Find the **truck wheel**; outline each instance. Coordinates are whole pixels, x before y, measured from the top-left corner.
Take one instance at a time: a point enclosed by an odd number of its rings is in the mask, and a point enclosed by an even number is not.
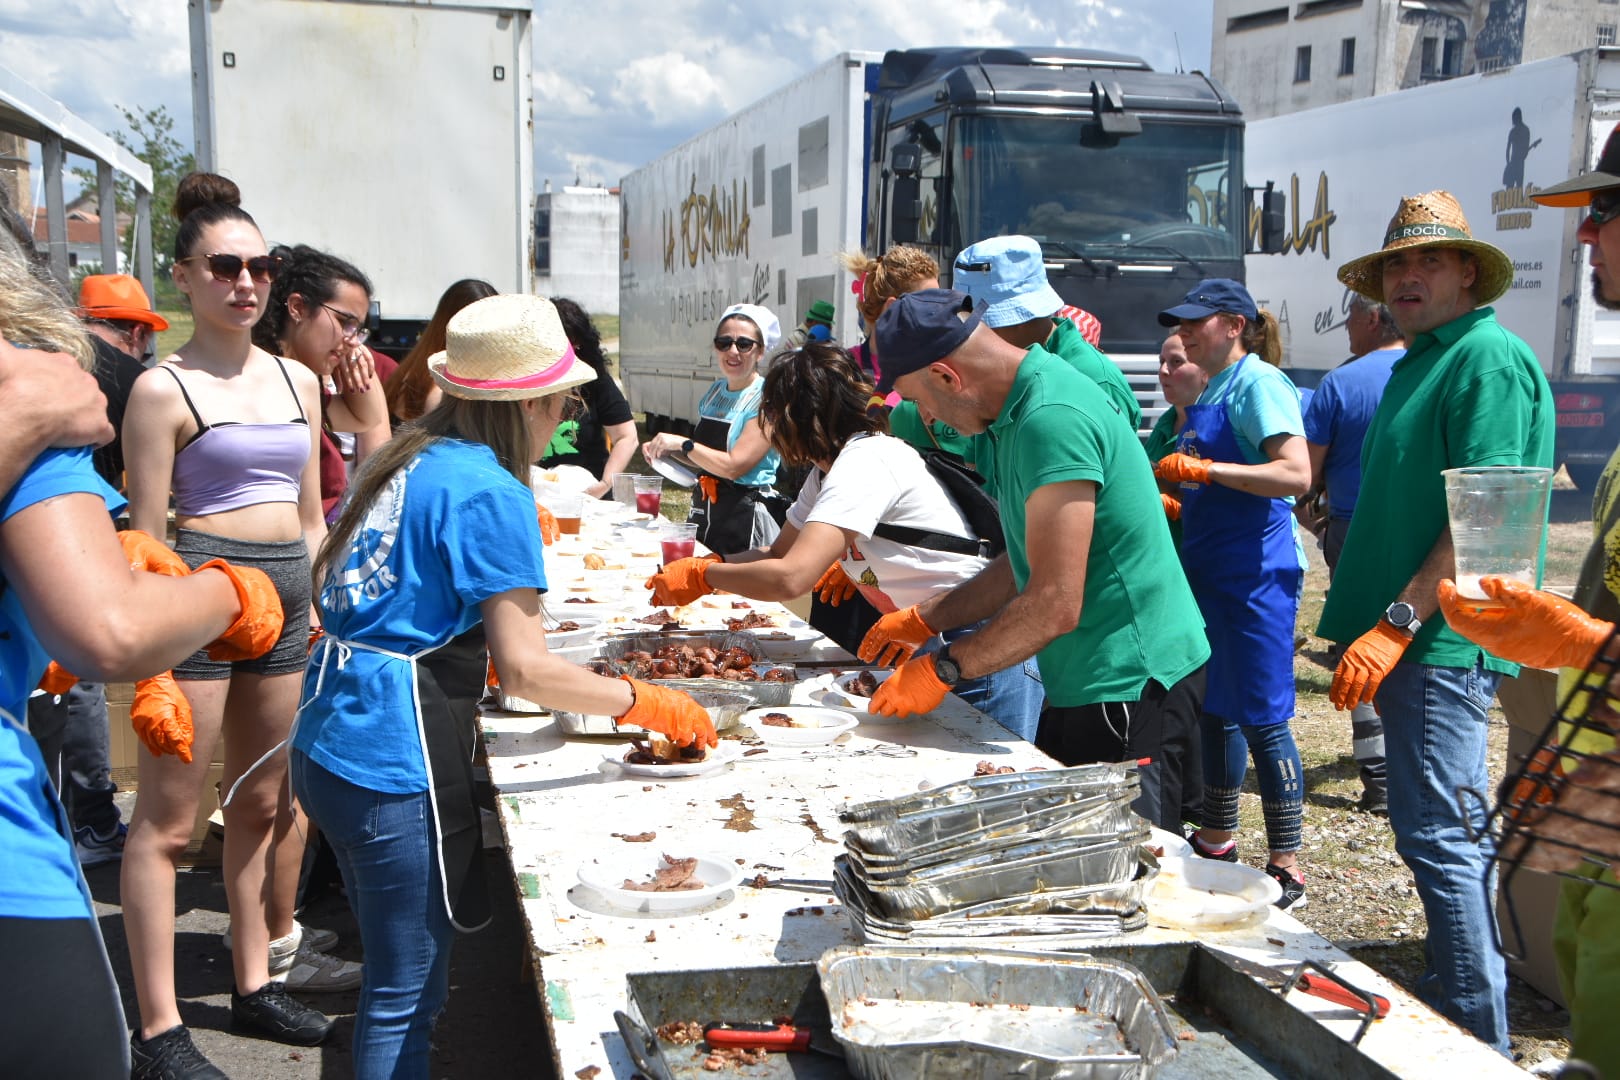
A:
[[[1604,466],[1599,464],[1578,464],[1565,462],[1565,468],[1572,482],[1582,491],[1590,494],[1595,491]]]

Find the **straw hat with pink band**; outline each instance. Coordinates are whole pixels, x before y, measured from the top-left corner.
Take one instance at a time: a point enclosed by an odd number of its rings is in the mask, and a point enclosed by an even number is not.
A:
[[[554,306],[548,299],[527,295],[510,294],[487,297],[460,310],[446,325],[446,349],[429,357],[427,365],[431,375],[447,395],[474,400],[519,400],[556,394],[593,381],[598,373],[575,355]]]

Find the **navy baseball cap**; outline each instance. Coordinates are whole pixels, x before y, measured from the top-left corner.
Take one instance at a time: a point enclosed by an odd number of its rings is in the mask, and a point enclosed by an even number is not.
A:
[[[1182,321],[1198,320],[1218,312],[1242,315],[1252,323],[1258,320],[1258,308],[1247,289],[1240,283],[1230,279],[1205,279],[1186,294],[1180,304],[1159,313],[1158,320],[1163,327],[1175,327]]]
[[[937,288],[903,294],[882,313],[875,326],[874,339],[882,372],[877,389],[885,394],[891,391],[897,378],[925,368],[949,355],[964,343],[981,323],[986,305],[981,303],[976,306],[971,298],[956,290]]]

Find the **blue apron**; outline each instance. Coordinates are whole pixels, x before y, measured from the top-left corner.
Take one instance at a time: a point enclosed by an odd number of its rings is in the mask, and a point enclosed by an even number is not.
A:
[[[1244,725],[1257,726],[1288,722],[1295,713],[1294,644],[1300,570],[1294,542],[1290,507],[1285,499],[1260,497],[1213,483],[1181,485],[1182,559],[1187,579],[1203,616],[1211,649],[1204,713]],[[1177,452],[1218,462],[1247,464],[1229,416],[1227,400],[1244,364],[1256,359],[1252,354],[1241,359],[1214,401],[1187,406],[1187,419],[1175,445]]]

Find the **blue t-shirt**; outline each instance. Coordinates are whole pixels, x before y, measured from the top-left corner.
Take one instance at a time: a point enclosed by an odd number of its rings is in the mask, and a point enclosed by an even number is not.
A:
[[[35,740],[19,726],[26,718],[26,702],[49,661],[21,607],[16,589],[7,587],[0,599],[0,704],[10,716],[0,720],[0,848],[6,863],[0,874],[0,916],[32,918],[85,918],[93,913],[80,884],[80,875],[71,844],[58,830],[59,804]],[[42,453],[0,502],[0,522],[43,500],[64,494],[85,493],[100,496],[112,514],[124,508],[125,500],[94,472],[90,448],[53,450]]]
[[[756,378],[749,386],[737,391],[731,390],[724,379],[718,380],[708,389],[700,400],[698,410],[700,418],[724,419],[729,425],[726,446],[728,452],[734,447],[748,421],[758,415],[763,387],[763,378]],[[780,458],[776,450],[770,449],[754,467],[735,479],[737,484],[750,487],[766,487],[774,482]]]
[[[482,601],[513,588],[546,589],[539,528],[531,490],[501,467],[486,445],[447,439],[434,443],[396,473],[375,498],[345,556],[320,585],[317,601],[330,643],[317,646],[307,671],[293,745],[327,770],[358,786],[385,793],[412,794],[428,789],[410,664],[360,647],[347,652],[337,641],[354,642],[412,656],[427,651],[480,624]]]
[[[1395,362],[1406,353],[1403,347],[1377,350],[1346,362],[1324,376],[1304,414],[1305,436],[1310,443],[1327,447],[1323,468],[1331,516],[1343,520],[1351,519],[1361,484],[1361,455],[1365,434],[1381,399]]]
[[[1266,438],[1281,434],[1303,435],[1299,391],[1284,373],[1249,353],[1244,361],[1233,364],[1213,377],[1198,400],[1199,405],[1220,401],[1224,395],[1228,415],[1241,450],[1248,464],[1261,464],[1268,460],[1260,447]]]

